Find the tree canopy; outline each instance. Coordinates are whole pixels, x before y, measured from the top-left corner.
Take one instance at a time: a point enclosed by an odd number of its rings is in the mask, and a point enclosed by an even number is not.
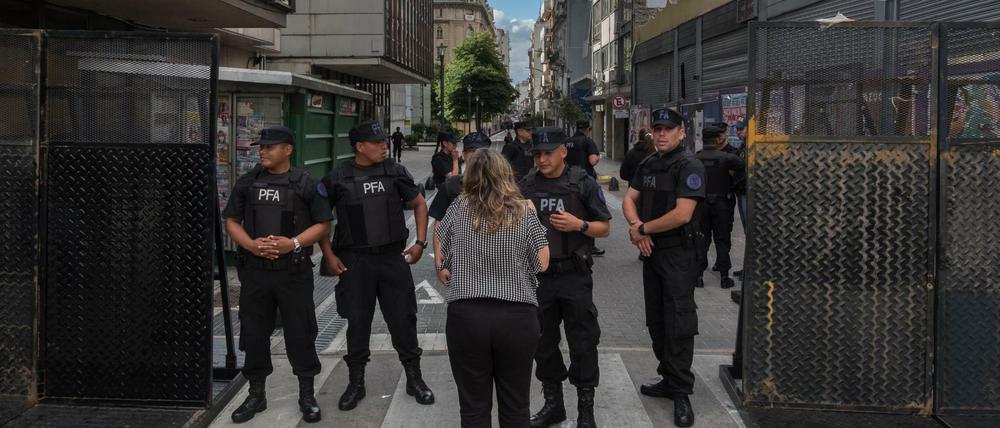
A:
[[[510,81],[508,71],[503,64],[494,37],[487,32],[477,32],[468,37],[463,44],[455,50],[453,60],[446,65],[445,78],[445,90],[446,116],[452,120],[468,121],[474,119],[476,108],[475,96],[479,96],[482,106],[481,113],[484,118],[494,114],[506,113],[517,93]],[[468,87],[472,87],[471,98],[468,92]],[[471,100],[471,111],[467,111]]]

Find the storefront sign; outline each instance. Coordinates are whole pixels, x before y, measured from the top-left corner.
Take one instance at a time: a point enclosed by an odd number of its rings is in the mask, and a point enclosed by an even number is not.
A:
[[[341,100],[340,108],[338,113],[341,115],[350,116],[358,116],[358,105],[357,101],[348,99]]]

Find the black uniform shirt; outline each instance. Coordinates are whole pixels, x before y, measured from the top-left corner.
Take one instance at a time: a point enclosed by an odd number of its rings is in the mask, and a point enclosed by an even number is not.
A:
[[[570,140],[572,146],[567,157],[567,162],[571,165],[580,167],[586,170],[589,175],[596,178],[596,172],[594,168],[590,163],[589,158],[590,155],[599,155],[599,151],[594,141],[589,137],[578,131]]]
[[[530,154],[531,148],[531,142],[522,143],[516,139],[511,143],[503,145],[501,153],[510,163],[515,175],[515,179],[519,180],[529,172],[534,166],[534,156]]]
[[[432,165],[433,180],[436,185],[439,185],[444,182],[447,176],[452,170],[453,164],[452,157],[443,151],[441,151],[433,155],[431,163]]]
[[[458,195],[450,195],[442,184],[438,189],[437,193],[430,205],[428,215],[437,221],[442,221],[448,209],[452,204]]]
[[[413,177],[404,166],[387,159],[388,164],[387,167],[390,173],[395,172],[396,179],[395,186],[399,193],[400,198],[405,202],[409,202],[420,195],[419,189],[415,183]],[[343,191],[343,187],[338,181],[339,179],[336,167],[322,181],[319,186],[320,194],[327,197],[330,208],[334,208]],[[376,164],[366,167],[353,166],[358,170],[358,176],[380,176],[384,175],[383,164]],[[337,168],[348,166],[345,164]]]
[[[641,191],[643,186],[642,177],[644,169],[653,167],[659,162],[670,163],[676,161],[681,163],[676,178],[675,188],[677,198],[695,199],[699,201],[705,199],[705,170],[703,164],[695,157],[686,151],[683,146],[679,146],[670,152],[653,156],[640,166],[633,179],[629,183],[630,187]],[[679,155],[682,159],[676,159]]]
[[[271,174],[266,171],[261,171],[257,178],[248,177],[252,172],[240,177],[235,184],[229,200],[223,214],[223,218],[230,218],[243,221],[246,206],[251,196],[250,191],[254,181],[268,181],[282,179],[291,172],[280,174]],[[318,180],[306,173],[303,177],[299,189],[300,195],[306,200],[309,207],[313,224],[317,224],[332,219],[330,207],[321,195],[317,195]]]

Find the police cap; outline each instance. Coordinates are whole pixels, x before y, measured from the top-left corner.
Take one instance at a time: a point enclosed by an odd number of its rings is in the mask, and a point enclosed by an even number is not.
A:
[[[708,125],[713,126],[718,128],[724,132],[728,131],[729,125],[727,122],[715,122]]]
[[[359,124],[350,130],[349,135],[350,141],[352,145],[361,142],[377,142],[384,141],[390,137],[383,129],[380,123],[376,121],[367,121]]]
[[[737,130],[741,130],[746,128],[747,124],[747,117],[744,116],[737,122],[733,125]]]
[[[294,133],[290,128],[280,126],[266,128],[261,131],[259,140],[251,145],[271,145],[284,143],[287,144],[294,145]]]
[[[564,144],[567,138],[565,133],[561,128],[551,127],[545,127],[534,130],[532,137],[532,151],[548,151],[553,150]]]
[[[455,141],[455,135],[449,132],[441,132],[438,134],[437,141],[441,142],[445,141],[454,143]]]
[[[684,117],[672,109],[659,109],[653,111],[651,117],[651,125],[654,129],[658,126],[664,126],[670,129],[672,129],[682,125],[684,121]]]
[[[514,130],[521,129],[531,130],[531,127],[529,122],[525,121],[519,121],[514,124]]]
[[[710,125],[703,128],[702,133],[704,139],[714,139],[726,132],[715,125]]]
[[[488,148],[491,146],[492,142],[488,136],[480,132],[471,132],[463,138],[463,150],[470,150]]]

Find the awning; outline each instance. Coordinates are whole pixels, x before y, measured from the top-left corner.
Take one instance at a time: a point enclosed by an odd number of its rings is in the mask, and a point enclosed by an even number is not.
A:
[[[282,71],[278,71],[219,67],[219,82],[243,83],[292,87],[299,87],[315,91],[350,97],[364,101],[372,101],[373,97],[370,93],[344,85],[304,75]]]

